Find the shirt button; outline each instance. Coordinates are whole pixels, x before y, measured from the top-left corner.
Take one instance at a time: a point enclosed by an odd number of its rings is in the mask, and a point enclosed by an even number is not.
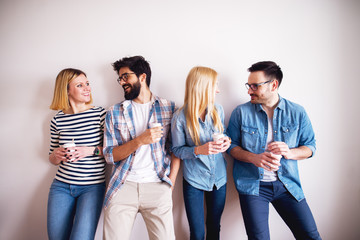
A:
[[[277,133],[277,131],[273,131],[276,133]]]

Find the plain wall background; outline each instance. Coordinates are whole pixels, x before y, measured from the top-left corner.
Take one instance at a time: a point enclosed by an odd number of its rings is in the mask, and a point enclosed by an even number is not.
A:
[[[359,165],[360,145],[359,110],[360,0],[320,0],[228,1],[187,1],[139,1],[91,1],[1,0],[0,5],[0,97],[1,155],[0,182],[1,189],[0,206],[0,239],[46,239],[46,217],[47,195],[57,168],[48,162],[49,136],[49,121],[56,112],[49,109],[56,75],[62,68],[75,67],[86,72],[91,83],[95,105],[107,107],[123,100],[123,91],[116,81],[117,76],[110,64],[123,56],[142,55],[150,62],[153,73],[151,88],[154,93],[175,101],[178,106],[182,105],[186,75],[192,66],[199,65],[211,67],[218,71],[221,91],[216,100],[225,107],[226,123],[234,107],[249,100],[245,86],[248,74],[246,70],[253,63],[263,60],[273,60],[283,68],[284,78],[280,91],[281,95],[304,106],[312,122],[317,138],[317,152],[313,158],[299,162],[302,184],[323,240],[360,239],[360,190]],[[236,191],[233,183],[231,169],[233,160],[228,157],[228,186],[227,199],[222,221],[221,237],[225,240],[246,239],[245,231]],[[177,239],[188,239],[188,227],[182,197],[181,171],[174,192],[174,217]],[[291,232],[271,207],[270,224],[272,239],[293,239]],[[134,227],[132,239],[147,239],[147,234],[143,221],[139,215]],[[100,220],[96,239],[102,239],[102,220]]]

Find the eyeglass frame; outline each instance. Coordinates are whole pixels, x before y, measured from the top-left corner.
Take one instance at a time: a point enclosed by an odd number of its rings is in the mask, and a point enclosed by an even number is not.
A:
[[[274,79],[273,79],[266,81],[262,83],[255,84],[251,84],[245,83],[245,85],[248,90],[251,89],[253,91],[257,91],[259,86],[272,82]],[[254,87],[257,89],[252,88]]]
[[[125,73],[118,77],[120,78],[117,78],[117,82],[120,84],[121,84],[121,80],[124,80],[122,81],[127,82],[130,74],[137,74],[133,72],[130,73]]]

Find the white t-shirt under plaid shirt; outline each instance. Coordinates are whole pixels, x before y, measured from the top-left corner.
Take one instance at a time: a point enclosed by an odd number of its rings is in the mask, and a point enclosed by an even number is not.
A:
[[[151,152],[151,148],[150,144],[146,144],[148,145],[143,145],[137,149],[133,162],[132,167],[127,176],[126,180],[139,183],[159,182],[161,181],[157,175],[154,165],[154,161],[152,159]],[[133,120],[136,134],[139,136],[148,129],[148,122],[150,110],[152,105],[151,101],[147,103],[143,104],[137,103],[134,101],[132,101]]]
[[[114,162],[112,153],[113,148],[121,145],[133,139],[138,136],[135,130],[134,123],[133,108],[130,100],[126,100],[111,107],[106,115],[105,121],[104,142],[104,155],[107,163],[114,165],[107,191],[104,204],[106,208],[111,199],[124,183],[129,172],[132,167],[135,153],[130,154],[127,158],[117,162]],[[148,128],[150,123],[157,122],[162,124],[164,134],[160,141],[150,145],[151,149],[151,156],[154,163],[155,170],[160,180],[169,183],[171,186],[171,182],[167,175],[170,173],[170,163],[171,159],[170,155],[169,136],[171,120],[173,114],[175,110],[175,103],[173,102],[153,95],[148,121]]]

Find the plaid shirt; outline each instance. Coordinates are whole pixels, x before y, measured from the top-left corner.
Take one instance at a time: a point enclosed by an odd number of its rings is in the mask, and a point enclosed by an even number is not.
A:
[[[128,174],[132,167],[134,156],[136,151],[129,155],[127,158],[117,162],[114,162],[113,155],[113,148],[121,145],[137,137],[135,130],[133,119],[132,105],[130,100],[126,100],[111,107],[108,112],[105,119],[104,144],[103,152],[107,163],[114,165],[104,202],[105,208],[107,207],[112,198],[124,183]],[[155,143],[151,144],[152,157],[158,177],[171,185],[171,182],[167,175],[170,173],[170,164],[171,160],[170,153],[169,139],[170,127],[172,116],[175,110],[175,103],[153,95],[152,100],[152,106],[150,111],[148,123],[158,122],[162,124],[164,132],[164,134],[160,141]]]

